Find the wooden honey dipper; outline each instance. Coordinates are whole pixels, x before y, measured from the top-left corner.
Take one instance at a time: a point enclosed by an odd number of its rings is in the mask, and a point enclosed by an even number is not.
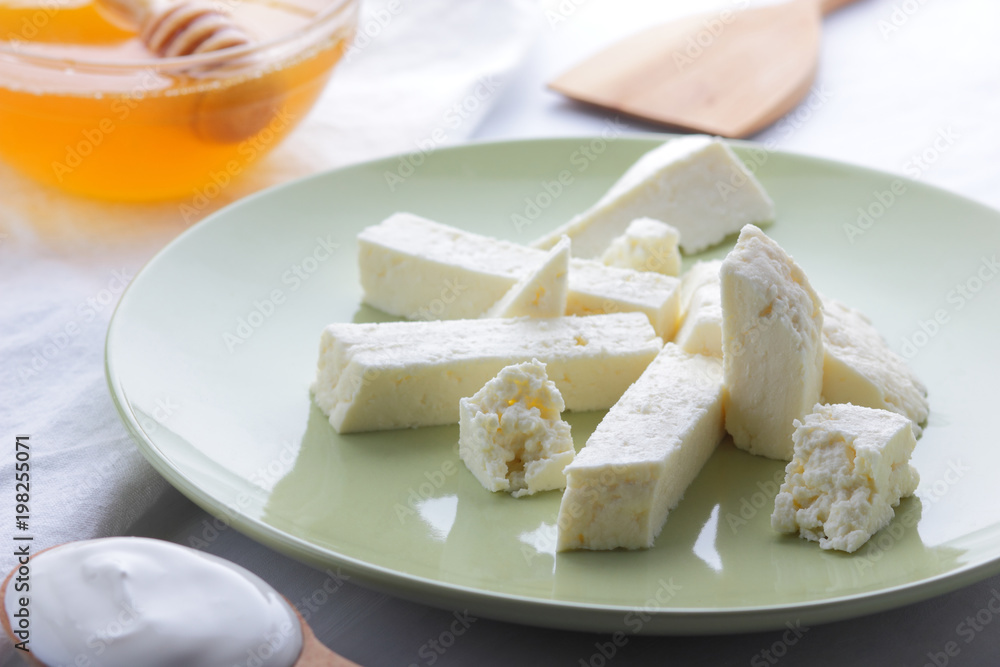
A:
[[[96,0],[110,21],[128,29],[137,30],[143,43],[151,53],[161,58],[174,58],[214,53],[230,48],[252,45],[254,40],[232,17],[203,0]],[[198,99],[191,125],[196,135],[207,141],[217,143],[238,143],[261,132],[277,115],[288,91],[271,77],[266,80],[252,80],[245,84],[208,90]],[[191,68],[200,76],[219,75],[229,66],[246,67],[256,64],[254,57],[236,53],[230,60],[222,56],[200,69]]]
[[[231,17],[203,0],[182,0],[175,2],[160,0],[99,0],[99,4],[110,12],[113,21],[139,31],[141,40],[151,52],[159,57],[167,58],[188,56],[212,52],[234,47],[249,45],[253,40]]]

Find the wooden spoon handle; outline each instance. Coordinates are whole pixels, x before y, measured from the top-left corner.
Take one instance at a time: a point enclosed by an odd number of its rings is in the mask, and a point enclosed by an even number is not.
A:
[[[0,586],[0,625],[12,644],[16,645],[21,639],[14,634],[14,630],[11,626],[6,610],[5,599],[6,593],[10,579],[18,572],[19,566],[15,566],[6,576]],[[17,651],[22,660],[32,667],[45,667],[47,666],[35,659],[30,651]],[[48,550],[47,548],[29,556],[29,560]]]
[[[858,0],[819,0],[820,10],[823,15],[827,15],[847,5],[857,1]]]
[[[318,640],[308,624],[296,608],[296,613],[299,619],[302,633],[302,641],[303,647],[298,659],[292,667],[361,667],[356,663],[349,660],[329,649]]]

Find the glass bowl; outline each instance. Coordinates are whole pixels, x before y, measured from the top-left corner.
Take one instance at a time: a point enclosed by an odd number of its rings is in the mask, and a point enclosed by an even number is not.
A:
[[[273,149],[303,119],[317,99],[356,29],[359,0],[329,0],[297,29],[282,36],[244,47],[187,57],[106,62],[80,57],[59,57],[33,52],[29,41],[0,41],[0,158],[34,178],[75,194],[121,201],[145,201],[204,197],[238,178],[248,166]]]

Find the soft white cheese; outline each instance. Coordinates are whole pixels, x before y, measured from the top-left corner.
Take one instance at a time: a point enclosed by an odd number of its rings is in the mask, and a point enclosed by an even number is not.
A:
[[[358,236],[360,277],[365,302],[392,315],[421,320],[477,318],[505,295],[518,280],[532,273],[546,259],[544,251],[464,231],[405,213],[397,213],[379,224],[364,229]],[[644,312],[661,337],[668,338],[675,333],[679,314],[678,297],[680,281],[672,277],[605,266],[596,261],[571,260],[566,315],[626,312]]]
[[[821,395],[823,401],[831,403],[846,403],[893,411],[908,417],[913,421],[915,434],[919,437],[929,413],[926,388],[900,356],[893,352],[865,315],[835,300],[821,297],[824,311],[823,322],[823,380]],[[719,280],[719,261],[699,262],[683,276],[680,295],[681,325],[673,340],[689,352],[722,356],[722,313]]]
[[[673,340],[688,352],[713,356],[722,358],[722,309],[720,279],[721,259],[705,262],[698,262],[683,276],[680,295],[681,325]]]
[[[506,367],[474,395],[460,400],[460,417],[459,454],[464,463],[486,489],[492,491],[508,491],[515,497],[566,487],[564,469],[573,459],[575,452],[569,424],[562,420],[560,414],[565,408],[564,400],[554,383],[547,377],[545,363],[533,361]]]
[[[695,253],[719,242],[748,223],[762,224],[774,220],[774,204],[759,182],[726,143],[708,136],[694,135],[671,140],[642,156],[608,191],[596,204],[553,232],[537,240],[533,245],[540,248],[551,248],[563,234],[572,238],[574,256],[589,258],[599,257],[614,239],[623,233],[631,220],[648,216],[672,225],[680,232],[680,246],[685,253]]]
[[[913,421],[915,433],[918,437],[921,432],[920,424],[926,421],[929,411],[926,388],[913,373],[902,358],[891,350],[883,338],[864,315],[835,300],[823,299],[824,311],[823,329],[824,359],[822,394],[826,401],[832,403],[851,403],[871,408],[885,409],[905,416]]]
[[[538,268],[520,280],[495,304],[485,313],[483,317],[557,317],[565,314],[568,300],[568,281],[570,254],[570,240],[565,238],[550,250]]]
[[[775,508],[771,518],[772,527],[779,532],[799,533],[801,537],[818,542],[821,548],[855,552],[874,534],[889,524],[901,499],[913,494],[919,482],[919,474],[908,462],[915,445],[915,440],[909,419],[896,413],[846,404],[815,406],[815,411],[797,424],[794,436],[794,457],[786,468],[786,475],[775,501]]]
[[[659,336],[666,340],[675,334],[679,317],[679,303],[680,283],[679,279],[652,272],[644,272],[606,266],[595,260],[570,258],[570,294],[566,314],[582,315],[621,312],[640,312],[646,315]]]
[[[749,225],[742,230],[736,246],[723,261],[720,271],[722,308],[723,356],[727,395],[725,409],[727,429],[738,447],[770,458],[791,460],[793,422],[807,415],[820,397],[823,367],[822,332],[823,322],[821,302],[802,271],[781,247],[756,227]]]
[[[601,260],[605,265],[632,269],[638,271],[651,271],[670,276],[676,276],[680,274],[681,260],[678,244],[680,236],[678,230],[672,226],[651,218],[639,218],[630,222],[623,235],[616,237],[601,256]]]
[[[572,463],[566,468],[567,484],[558,516],[558,549],[637,549],[651,547],[667,518],[724,436],[722,405],[722,368],[720,359],[686,353],[673,343],[668,343],[653,362],[606,415]]]
[[[609,409],[659,352],[661,343],[645,316],[637,312],[586,317],[482,319],[420,322],[336,323],[327,327],[321,336],[317,377],[312,387],[317,405],[329,416],[330,424],[340,433],[456,423],[459,418],[459,398],[470,396],[506,366],[536,359],[548,363],[548,371],[570,410]]]

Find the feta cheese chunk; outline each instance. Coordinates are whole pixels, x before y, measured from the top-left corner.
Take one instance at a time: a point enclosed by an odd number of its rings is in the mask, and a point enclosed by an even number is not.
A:
[[[679,232],[672,226],[651,218],[637,218],[628,225],[623,235],[615,238],[601,256],[601,260],[605,265],[632,269],[638,271],[650,271],[676,277],[680,272],[681,258],[678,246]]]
[[[473,394],[506,366],[536,359],[548,363],[548,371],[570,410],[609,409],[657,355],[662,345],[645,316],[638,312],[583,317],[482,319],[420,322],[340,323],[330,324],[321,336],[317,376],[312,388],[317,405],[327,414],[334,429],[341,433],[456,423],[459,419],[459,399]]]
[[[459,454],[464,463],[486,489],[492,491],[508,491],[515,497],[566,487],[564,469],[573,459],[575,453],[570,425],[561,419],[560,414],[565,407],[562,396],[553,382],[546,376],[545,364],[533,359],[525,363],[508,366],[471,397],[460,399],[460,419]]]
[[[919,437],[929,413],[926,388],[898,354],[892,351],[867,317],[837,301],[821,297],[823,308],[823,380],[821,394],[823,401],[831,403],[847,403],[892,411],[910,418],[914,423],[915,435]],[[673,341],[689,352],[722,356],[722,313],[719,280],[720,261],[698,262],[683,276],[680,295],[681,325]]]
[[[779,532],[798,533],[805,539],[818,541],[821,548],[855,552],[874,534],[889,524],[901,499],[913,494],[919,482],[919,474],[908,462],[916,442],[908,419],[896,413],[846,404],[815,406],[815,411],[797,424],[794,434],[794,457],[786,468],[786,475],[775,501],[775,508],[771,518],[772,527]]]
[[[822,383],[823,361],[822,337],[823,319],[821,302],[802,271],[779,245],[754,226],[748,225],[742,230],[736,246],[723,261],[720,271],[722,310],[723,356],[727,396],[725,408],[726,428],[738,447],[770,458],[791,460],[793,422],[804,417],[819,400]]]
[[[691,355],[669,342],[654,361],[605,416],[571,464],[566,468],[567,484],[558,516],[558,549],[637,549],[651,547],[671,511],[724,437],[722,403],[723,386],[721,360],[701,355]]]
[[[925,422],[929,414],[926,388],[913,373],[902,358],[891,350],[883,338],[864,315],[834,300],[824,299],[823,339],[824,343],[824,363],[822,393],[825,401],[832,403],[847,403],[892,411],[909,418],[914,424],[915,435],[921,435],[920,424]]]
[[[567,307],[567,314],[580,315],[621,312],[640,312],[646,315],[659,336],[664,339],[670,339],[675,334],[679,317],[680,280],[660,274],[606,266],[595,260],[570,258],[570,295]]]
[[[774,204],[759,182],[725,142],[700,134],[671,140],[644,155],[589,209],[533,244],[537,248],[550,248],[565,234],[572,239],[574,256],[586,258],[599,257],[614,239],[624,232],[630,221],[646,216],[661,220],[675,227],[680,232],[680,245],[685,253],[696,253],[719,242],[748,223],[764,224],[775,218]]]
[[[565,315],[568,297],[568,279],[570,255],[570,240],[565,238],[550,250],[539,267],[512,286],[504,296],[485,313],[484,317],[556,317]]]
[[[464,231],[405,213],[397,213],[379,224],[364,229],[358,236],[360,277],[366,303],[393,315],[420,320],[478,318],[498,301],[521,279],[535,271],[545,260],[545,251]],[[679,279],[658,274],[607,267],[595,261],[570,260],[566,314],[577,315],[623,312],[645,312],[660,337],[671,338],[677,327]]]
[[[681,316],[681,325],[673,341],[690,353],[703,354],[722,358],[722,311],[720,277],[721,260],[696,263],[682,278],[680,298]]]

